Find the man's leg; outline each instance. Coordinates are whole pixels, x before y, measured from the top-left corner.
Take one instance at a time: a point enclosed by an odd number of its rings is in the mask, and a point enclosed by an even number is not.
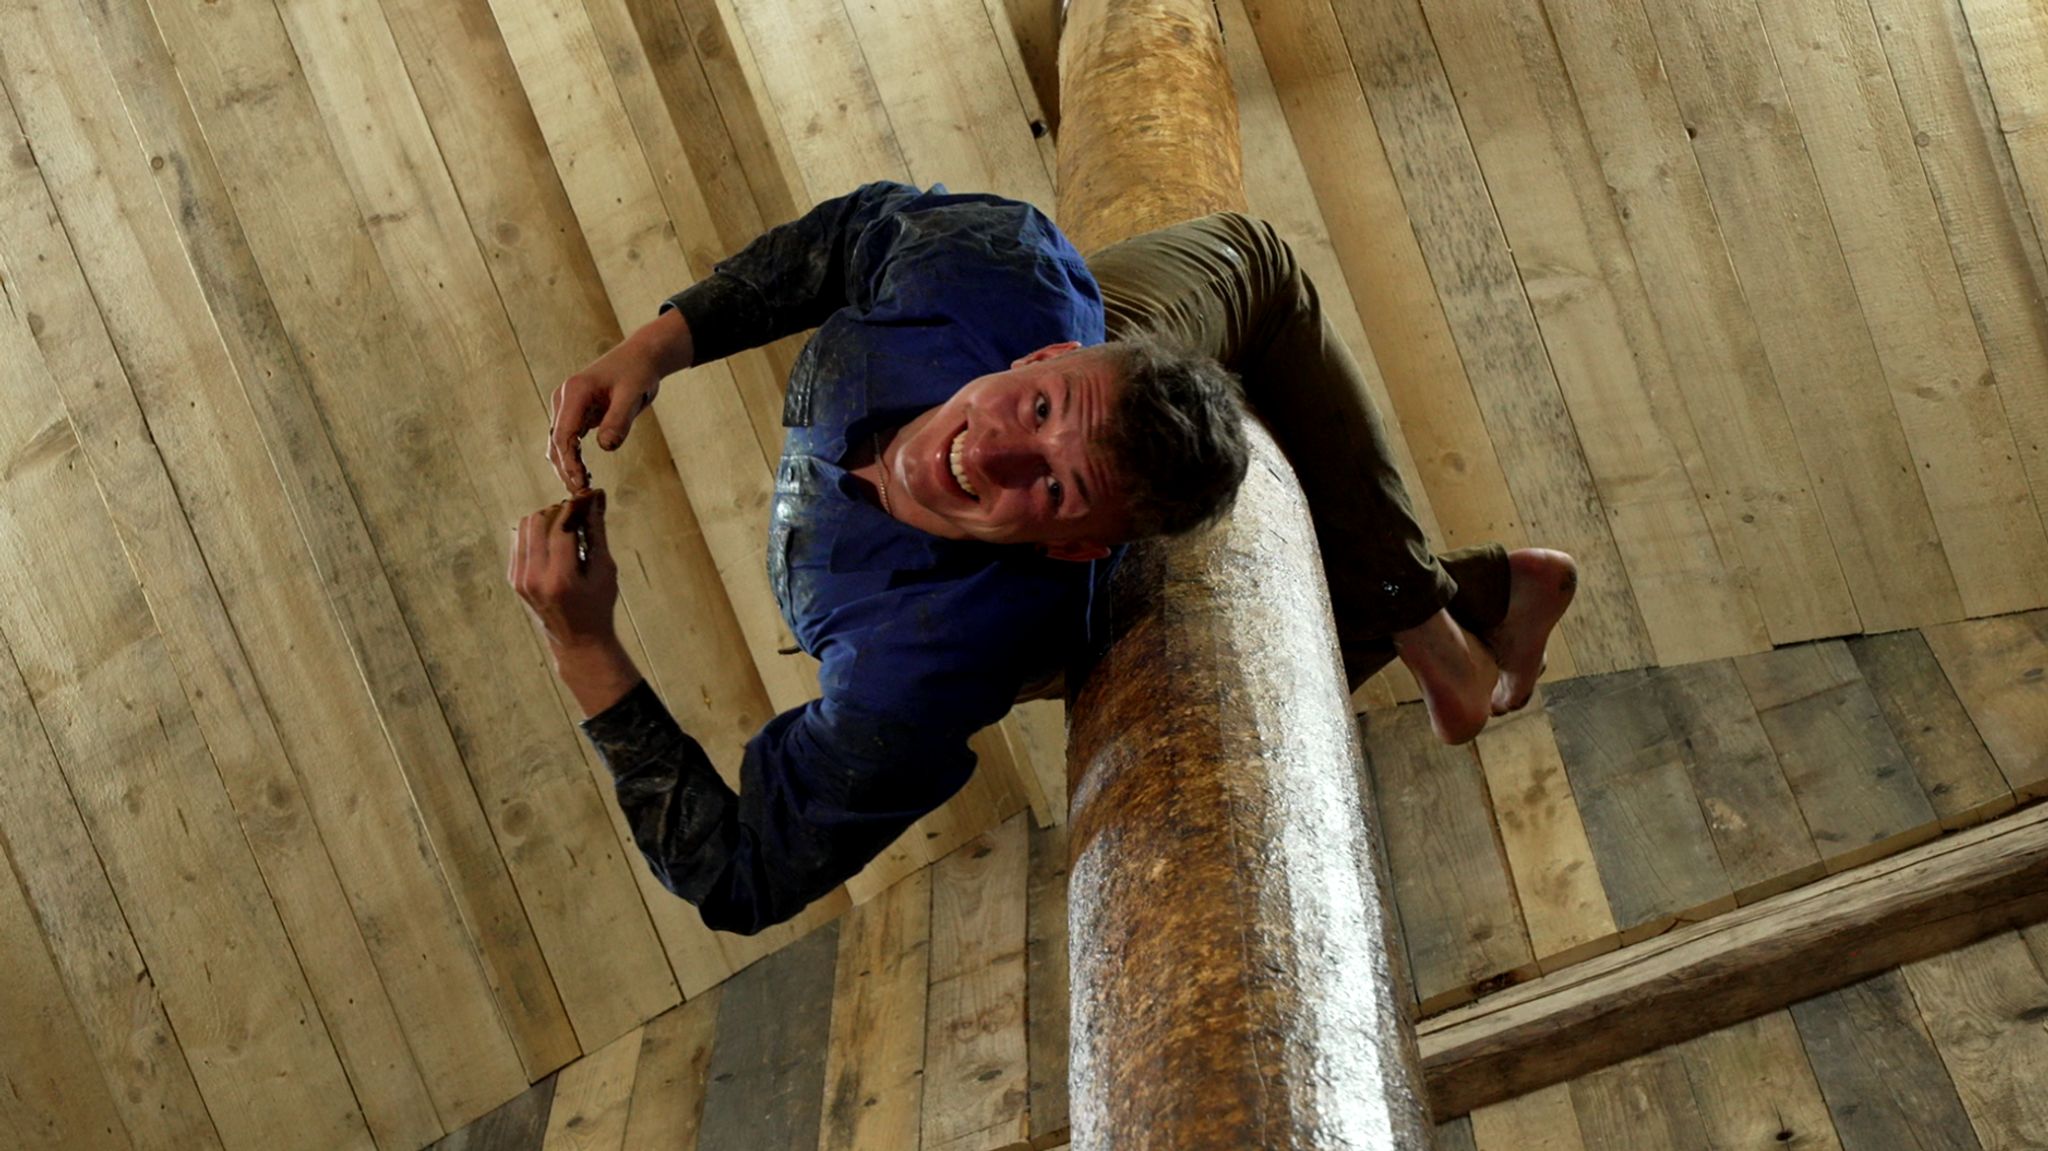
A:
[[[1322,315],[1315,289],[1271,227],[1245,216],[1224,213],[1149,233],[1099,252],[1089,263],[1102,286],[1111,336],[1152,329],[1215,356],[1242,376],[1248,397],[1290,458],[1309,501],[1331,590],[1341,648],[1354,686],[1398,653],[1417,674],[1440,736],[1455,743],[1471,738],[1497,708],[1520,707],[1541,668],[1543,643],[1563,606],[1534,588],[1561,586],[1551,553],[1510,556],[1494,544],[1433,557],[1417,525],[1361,371]],[[1479,635],[1505,653],[1497,670],[1493,653],[1460,633]],[[1534,577],[1539,581],[1523,590],[1519,612],[1512,590]]]

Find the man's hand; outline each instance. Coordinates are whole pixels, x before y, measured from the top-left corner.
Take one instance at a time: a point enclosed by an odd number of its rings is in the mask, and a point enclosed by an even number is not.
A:
[[[590,478],[579,451],[583,434],[596,428],[599,447],[611,452],[623,444],[636,417],[656,399],[663,376],[692,365],[693,347],[688,327],[679,312],[671,311],[647,324],[556,388],[551,401],[551,427],[548,457],[570,494],[579,495],[590,490]]]
[[[606,542],[604,492],[596,491],[527,515],[516,528],[508,579],[547,638],[559,674],[588,714],[595,715],[617,702],[639,682],[640,675],[618,641],[612,622],[617,594],[617,569]]]

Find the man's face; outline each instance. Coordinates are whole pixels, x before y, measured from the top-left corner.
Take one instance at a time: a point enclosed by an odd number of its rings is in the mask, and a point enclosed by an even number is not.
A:
[[[1095,559],[1129,534],[1122,487],[1107,449],[1099,441],[1121,384],[1114,363],[1100,353],[1071,343],[1045,347],[1013,363],[1012,369],[971,380],[947,401],[904,426],[886,452],[897,517],[941,537],[1003,543],[1038,543],[1057,559]]]

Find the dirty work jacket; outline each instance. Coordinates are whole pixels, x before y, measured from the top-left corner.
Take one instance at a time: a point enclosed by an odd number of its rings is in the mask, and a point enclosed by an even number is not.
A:
[[[975,767],[968,736],[1001,718],[1025,685],[1058,670],[1086,645],[1090,588],[1106,566],[1044,559],[1033,548],[941,539],[896,521],[870,502],[839,462],[875,433],[897,427],[951,397],[961,386],[1048,344],[1103,341],[1103,317],[1097,285],[1076,251],[1035,208],[995,197],[872,183],[769,232],[669,302],[688,320],[700,364],[816,325],[792,372],[785,403],[786,437],[769,531],[769,576],[785,619],[803,649],[820,660],[820,698],[775,717],[746,747],[736,795],[645,683],[583,726],[615,777],[619,801],[653,873],[715,928],[749,934],[790,917],[856,873],[909,826],[959,790]],[[671,418],[689,418],[684,394],[668,401]]]

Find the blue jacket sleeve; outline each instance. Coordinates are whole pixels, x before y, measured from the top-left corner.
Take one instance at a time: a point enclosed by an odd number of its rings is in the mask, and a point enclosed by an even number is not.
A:
[[[820,699],[774,718],[746,747],[738,794],[723,782],[696,741],[681,730],[651,688],[643,682],[613,707],[582,724],[614,778],[618,801],[651,872],[669,891],[697,906],[704,922],[714,929],[749,935],[790,918],[855,874],[921,816],[940,805],[966,782],[976,761],[963,733],[933,731]]]
[[[869,226],[897,212],[923,196],[916,188],[887,181],[864,185],[848,195],[825,201],[800,218],[767,231],[738,253],[716,265],[711,276],[670,298],[662,307],[679,309],[691,328],[696,363],[705,363],[817,326],[849,301],[849,270],[858,241]]]

